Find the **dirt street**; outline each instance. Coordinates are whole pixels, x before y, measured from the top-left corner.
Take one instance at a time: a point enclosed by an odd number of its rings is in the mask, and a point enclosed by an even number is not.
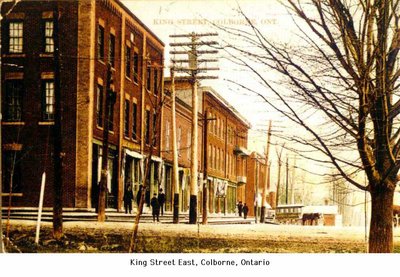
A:
[[[305,226],[257,224],[195,225],[181,223],[177,225],[161,223],[157,224],[149,223],[141,223],[139,229],[138,252],[147,253],[363,253],[366,249],[364,228]],[[64,222],[64,229],[65,239],[61,243],[53,240],[51,236],[52,223],[43,223],[42,226],[39,246],[34,243],[36,226],[34,221],[11,221],[9,237],[11,242],[8,247],[8,252],[41,253],[127,253],[133,227],[133,223],[116,223],[108,222],[104,223],[90,222]],[[400,227],[394,230],[395,252],[400,254]]]

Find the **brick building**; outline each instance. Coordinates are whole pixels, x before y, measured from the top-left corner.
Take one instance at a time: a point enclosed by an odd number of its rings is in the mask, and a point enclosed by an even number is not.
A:
[[[129,181],[136,190],[143,180],[144,160],[151,150],[152,156],[149,193],[158,189],[159,175],[161,168],[160,148],[161,110],[159,106],[163,91],[163,58],[164,44],[134,15],[117,0],[79,0],[75,1],[21,1],[9,12],[12,3],[3,3],[1,12],[4,18],[1,23],[2,41],[2,96],[3,120],[2,124],[3,138],[3,192],[9,192],[12,188],[13,206],[37,206],[42,172],[47,172],[47,184],[53,183],[52,142],[54,119],[54,24],[56,19],[59,27],[58,35],[59,39],[62,130],[64,159],[63,177],[64,183],[64,206],[74,208],[91,208],[96,206],[102,156],[103,130],[106,123],[109,127],[108,184],[108,207],[120,209],[125,186]],[[106,79],[108,63],[111,65],[113,82],[111,88],[115,96],[115,103],[109,110],[110,120],[105,122]],[[52,206],[52,189],[46,189],[45,206]],[[53,16],[56,8],[59,14],[58,19]]]
[[[259,216],[260,214],[262,203],[262,198],[264,194],[264,188],[266,180],[266,175],[268,168],[264,156],[256,152],[252,152],[248,160],[247,175],[247,184],[245,192],[240,196],[242,197],[238,199],[249,206],[249,216],[255,216],[255,212],[256,202],[257,200],[258,214]],[[272,207],[274,194],[269,194],[269,187],[267,187],[267,191],[266,200]]]
[[[213,119],[208,121],[207,134],[207,151],[208,155],[207,168],[208,178],[207,182],[208,194],[207,198],[208,204],[208,209],[210,213],[234,213],[238,196],[244,194],[245,189],[247,169],[247,158],[250,152],[246,149],[247,145],[247,136],[250,125],[232,106],[211,87],[200,87],[198,88],[199,106],[199,145],[198,153],[199,161],[199,171],[203,172],[202,168],[203,164],[203,137],[204,115],[208,112],[207,119]],[[180,133],[179,129],[181,125],[185,133],[190,134],[191,124],[191,85],[186,81],[176,81],[177,109],[177,129],[178,144],[182,145],[179,141]],[[163,157],[166,163],[166,172],[172,172],[172,152],[167,151],[172,149],[168,146],[172,145],[171,136],[168,126],[171,125],[171,115],[170,106],[166,105],[163,114],[163,140],[164,146]],[[190,153],[188,150],[187,155],[179,155],[179,165],[181,168],[181,174],[180,179],[190,173]],[[202,186],[199,186],[198,203],[199,211],[202,211]],[[172,174],[165,174],[166,180],[165,184],[168,192],[168,184],[171,182]],[[172,209],[172,202],[167,202],[167,208]],[[169,80],[164,87],[168,90],[170,86]],[[190,135],[187,139],[187,145],[190,145]],[[184,198],[188,197],[187,192],[183,192]],[[180,207],[184,212],[188,209]],[[204,174],[200,174],[200,183],[203,175]],[[188,181],[187,177],[184,182]],[[188,182],[184,186],[188,186]]]
[[[235,213],[237,199],[247,188],[247,159],[249,152],[247,149],[247,140],[250,124],[220,95],[215,90],[210,87],[202,87],[203,114],[207,112],[209,118],[214,119],[209,122],[207,133],[208,140],[207,144],[208,150],[208,188],[209,194],[208,198],[209,204],[209,211],[212,213]]]
[[[191,107],[184,102],[180,98],[176,98],[176,128],[178,156],[179,175],[180,211],[184,212],[189,209],[190,197],[190,175],[191,153],[191,133],[192,111]],[[164,163],[163,181],[162,186],[166,195],[166,211],[173,211],[173,201],[174,189],[172,183],[173,163],[172,140],[172,115],[170,94],[167,90],[165,94],[166,100],[165,98],[163,109],[163,118],[162,155]],[[202,125],[199,120],[199,141],[198,145],[199,161],[199,170],[201,170],[201,166],[202,132]]]

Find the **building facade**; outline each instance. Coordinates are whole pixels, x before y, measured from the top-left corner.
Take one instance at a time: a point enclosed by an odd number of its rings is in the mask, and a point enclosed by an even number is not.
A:
[[[161,138],[161,102],[163,91],[163,58],[164,44],[134,15],[117,0],[80,0],[75,1],[21,1],[15,6],[8,2],[2,5],[2,98],[3,120],[2,124],[3,176],[3,193],[11,192],[14,206],[36,206],[38,202],[42,172],[46,172],[48,185],[53,182],[52,141],[54,126],[54,77],[55,69],[54,56],[55,20],[58,26],[60,71],[62,131],[62,144],[64,156],[63,171],[63,206],[73,208],[96,208],[103,153],[102,148],[105,123],[109,129],[108,179],[107,207],[121,209],[124,190],[129,183],[136,191],[143,180],[146,157],[152,156],[148,177],[150,184],[149,193],[158,190],[161,170],[160,146]],[[52,189],[46,189],[45,206],[52,206]],[[104,107],[109,88],[115,100],[109,108]],[[112,73],[112,85],[107,80],[108,66]],[[53,17],[58,12],[58,18]]]
[[[199,106],[199,147],[198,151],[200,176],[199,183],[203,184],[204,164],[204,158],[207,158],[207,207],[209,213],[222,214],[231,214],[235,212],[237,199],[245,193],[247,180],[247,158],[250,154],[247,148],[247,136],[250,125],[227,101],[212,88],[199,86],[198,90]],[[186,134],[186,145],[190,148],[190,140],[192,109],[192,88],[190,83],[186,81],[176,81],[176,112],[178,149],[182,150],[182,138],[185,144],[185,136]],[[172,199],[168,197],[172,181],[172,135],[170,129],[172,116],[170,105],[166,104],[163,114],[163,155],[166,170],[165,183],[167,190],[167,208],[172,209]],[[190,152],[186,151],[186,155],[178,154],[178,161],[180,169],[180,177],[181,187],[188,188],[190,179],[185,176],[190,173]],[[198,204],[199,211],[202,212],[203,206],[203,200],[202,185],[199,185]],[[207,157],[204,157],[204,134],[207,138]],[[184,199],[188,200],[188,192],[180,190]],[[168,80],[165,85],[167,91],[170,87],[170,81]],[[187,211],[189,206],[184,206],[180,211]],[[184,130],[185,135],[180,134]],[[204,123],[207,118],[207,124]]]
[[[248,130],[250,129],[250,124],[216,91],[210,87],[201,88],[203,99],[203,114],[208,113],[209,122],[207,130],[208,176],[208,190],[209,194],[208,199],[209,203],[208,208],[211,213],[219,213],[230,214],[235,213],[236,203],[245,190],[247,190],[247,167],[249,151],[247,149]]]

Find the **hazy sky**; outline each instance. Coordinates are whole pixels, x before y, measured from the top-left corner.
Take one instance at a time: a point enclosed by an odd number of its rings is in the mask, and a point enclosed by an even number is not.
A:
[[[247,15],[262,31],[275,39],[280,38],[290,41],[290,34],[289,30],[291,20],[283,7],[274,0],[247,0],[237,1],[215,0],[207,1],[193,0],[189,1],[179,0],[175,1],[163,0],[127,0],[122,2],[149,27],[166,45],[166,66],[169,66],[169,46],[170,40],[169,35],[193,32],[203,33],[217,30],[206,21],[219,25],[236,28],[245,28],[245,19],[238,15],[238,10],[239,5]],[[212,86],[242,114],[250,121],[254,129],[266,129],[267,121],[271,119],[277,122],[283,122],[281,118],[256,96],[239,89],[225,80],[234,78],[248,81],[252,78],[244,73],[225,60],[224,53],[219,54],[219,79],[202,83]],[[262,152],[266,140],[265,134],[255,131],[249,140],[249,144],[255,144],[258,151]],[[221,40],[225,38],[223,32],[218,31]],[[281,125],[285,124],[275,123]]]

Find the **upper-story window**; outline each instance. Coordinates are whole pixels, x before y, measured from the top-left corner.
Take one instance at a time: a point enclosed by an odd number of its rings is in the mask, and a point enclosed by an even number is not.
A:
[[[46,20],[44,23],[44,52],[47,53],[54,53],[54,22],[51,20]]]
[[[150,110],[146,110],[145,115],[145,142],[148,146],[150,143]]]
[[[137,105],[138,104],[134,103],[132,105],[132,137],[135,141],[137,138],[137,111],[138,113]]]
[[[109,113],[108,116],[108,127],[110,132],[113,132],[114,128],[114,104],[110,103],[109,107],[108,108]],[[114,91],[113,94],[115,94]],[[108,97],[110,97],[109,95]]]
[[[133,60],[133,79],[135,83],[138,83],[139,69],[138,71],[139,65],[139,54],[136,50],[134,53]]]
[[[155,111],[153,111],[153,123],[152,128],[153,128],[152,130],[153,136],[152,140],[154,148],[155,147],[157,142],[157,136],[154,134],[156,134],[157,126],[157,115]]]
[[[11,53],[23,53],[23,22],[21,21],[12,21],[14,22],[9,22],[9,45],[8,52]]]
[[[130,104],[129,100],[125,100],[125,106],[124,123],[124,135],[125,137],[129,137],[129,133],[130,121],[129,123],[130,115]]]
[[[157,95],[159,90],[158,77],[158,70],[154,69],[153,80],[153,84],[154,94],[156,94]]]
[[[45,80],[43,81],[42,90],[42,95],[43,99],[42,101],[43,105],[42,108],[43,120],[49,121],[54,120],[55,104],[54,84],[54,80]]]
[[[165,130],[165,150],[167,151],[171,150],[169,149],[170,147],[170,123],[167,119],[166,121]]]
[[[146,76],[146,88],[149,92],[151,89],[151,70],[150,66],[147,67]]]
[[[115,35],[114,35],[110,33],[109,46],[109,62],[114,69],[115,66],[115,46],[116,40]]]
[[[180,150],[181,146],[182,130],[182,129],[180,126],[177,131],[177,147],[178,155],[180,155],[181,149]]]
[[[187,159],[190,160],[191,160],[191,132],[189,131],[187,135],[186,149]]]
[[[126,48],[125,66],[125,71],[126,77],[131,78],[131,47],[127,45]]]
[[[98,34],[97,38],[98,54],[98,59],[104,61],[105,52],[104,48],[104,41],[105,31],[103,26],[99,25],[98,26]]]
[[[102,127],[103,125],[103,86],[101,85],[97,85],[97,89],[96,106],[96,120],[97,126]]]
[[[24,88],[23,84],[23,80],[17,79],[19,80],[7,80],[5,86],[6,89],[5,94],[5,120],[10,121],[21,121],[22,117],[22,100]]]

